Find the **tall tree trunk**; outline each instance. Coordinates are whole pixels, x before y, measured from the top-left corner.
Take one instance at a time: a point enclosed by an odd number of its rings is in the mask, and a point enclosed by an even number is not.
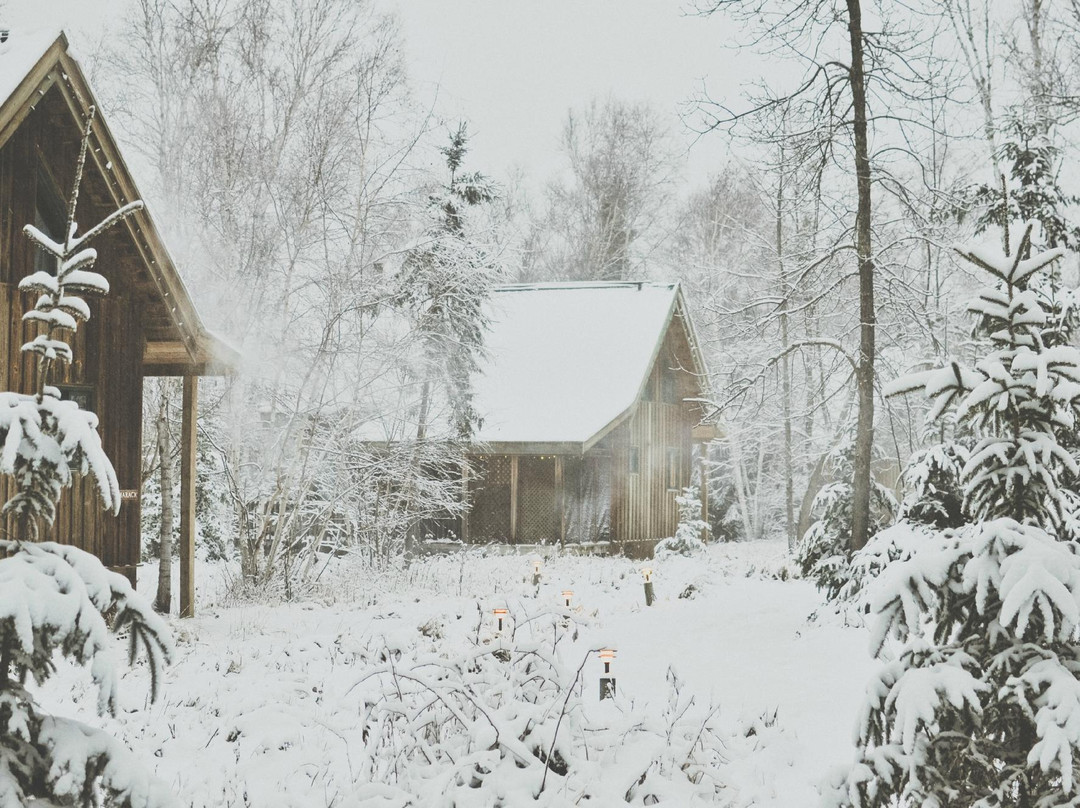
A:
[[[794,492],[793,471],[791,385],[791,359],[788,350],[790,344],[789,327],[789,291],[784,260],[783,223],[784,207],[785,151],[782,145],[780,151],[776,200],[776,246],[778,273],[781,291],[781,303],[779,317],[781,336],[781,345],[783,352],[781,369],[782,379],[782,413],[784,433],[784,464],[787,542],[789,549],[793,551],[795,547]]]
[[[871,240],[871,177],[870,168],[860,0],[847,0],[851,54],[851,62],[849,74],[853,102],[855,159],[858,199],[856,226],[856,250],[859,264],[860,348],[856,377],[858,404],[858,413],[854,464],[852,538],[852,549],[863,548],[868,539],[870,509],[871,467],[874,421],[874,370],[875,348],[874,265]]]
[[[728,434],[732,467],[739,508],[743,523],[743,533],[746,540],[753,540],[754,532],[749,493],[748,482],[745,478],[745,471],[742,465],[742,459],[739,444],[739,440],[733,425]]]
[[[172,436],[169,415],[169,395],[171,391],[171,385],[167,380],[161,383],[159,412],[156,421],[157,445],[160,467],[159,474],[161,501],[161,509],[159,529],[159,572],[155,608],[159,612],[167,614],[171,611],[172,590],[171,582],[174,518],[173,505],[175,489],[172,462]]]

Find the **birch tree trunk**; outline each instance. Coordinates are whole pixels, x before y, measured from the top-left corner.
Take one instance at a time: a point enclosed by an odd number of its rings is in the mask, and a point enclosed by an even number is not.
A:
[[[171,580],[173,545],[174,512],[173,508],[175,484],[172,463],[172,434],[168,408],[171,383],[166,381],[161,384],[160,404],[156,421],[157,449],[160,464],[159,471],[161,502],[161,512],[159,528],[159,571],[155,607],[158,612],[168,614],[171,609],[172,593]]]

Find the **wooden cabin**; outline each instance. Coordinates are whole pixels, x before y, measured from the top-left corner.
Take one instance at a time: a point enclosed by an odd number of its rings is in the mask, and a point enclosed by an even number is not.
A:
[[[91,481],[81,480],[64,493],[50,539],[86,549],[134,581],[140,557],[140,500],[143,379],[148,376],[182,376],[184,380],[181,475],[181,614],[193,613],[195,419],[198,376],[227,372],[237,355],[205,330],[147,208],[92,242],[100,254],[95,269],[110,280],[111,290],[107,298],[88,298],[92,316],[71,341],[76,361],[56,380],[63,394],[98,414],[103,445],[116,470],[123,496],[119,516],[103,512]],[[26,35],[9,31],[0,46],[0,306],[6,327],[0,330],[0,389],[30,393],[35,387],[36,363],[19,349],[37,333],[36,325],[22,323],[21,316],[35,301],[18,290],[18,282],[48,260],[23,236],[22,227],[30,222],[54,237],[61,236],[87,109],[97,102],[63,35]],[[120,206],[141,197],[99,107],[78,204],[78,221],[95,223]]]
[[[491,297],[484,369],[474,382],[475,406],[482,418],[466,484],[470,509],[457,527],[464,542],[477,543],[576,545],[646,557],[658,540],[673,535],[679,519],[675,498],[690,483],[695,445],[713,439],[716,427],[703,423],[702,399],[708,397],[706,374],[683,296],[677,284],[644,282],[531,284],[499,287]],[[704,509],[708,491],[701,491]]]

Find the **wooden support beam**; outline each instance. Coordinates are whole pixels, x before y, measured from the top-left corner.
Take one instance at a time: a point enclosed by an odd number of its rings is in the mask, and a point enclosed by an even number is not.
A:
[[[517,454],[511,457],[510,501],[510,543],[516,543],[517,539],[518,472],[519,468]]]
[[[560,455],[555,455],[554,459],[555,463],[554,473],[555,479],[555,492],[556,522],[559,533],[559,543],[560,547],[564,546],[566,541],[565,502],[564,468],[563,457]]]
[[[700,478],[701,482],[700,486],[701,520],[707,524],[709,523],[709,500],[708,477],[708,443],[698,443],[700,458]],[[709,539],[709,531],[706,529],[702,529],[702,541],[706,543]]]
[[[198,396],[198,376],[186,375],[183,381],[180,460],[180,476],[181,480],[180,495],[180,618],[194,617],[195,593],[194,565],[195,561],[195,520],[196,448]]]
[[[462,499],[464,507],[461,517],[461,534],[460,538],[463,542],[468,543],[470,539],[470,534],[469,515],[471,507],[469,479],[470,475],[469,459],[467,457],[462,465]]]

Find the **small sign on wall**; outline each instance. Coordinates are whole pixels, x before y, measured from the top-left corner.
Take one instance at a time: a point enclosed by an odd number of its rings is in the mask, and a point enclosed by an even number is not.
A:
[[[122,502],[124,501],[139,500],[139,489],[124,489],[120,491],[120,498]]]

